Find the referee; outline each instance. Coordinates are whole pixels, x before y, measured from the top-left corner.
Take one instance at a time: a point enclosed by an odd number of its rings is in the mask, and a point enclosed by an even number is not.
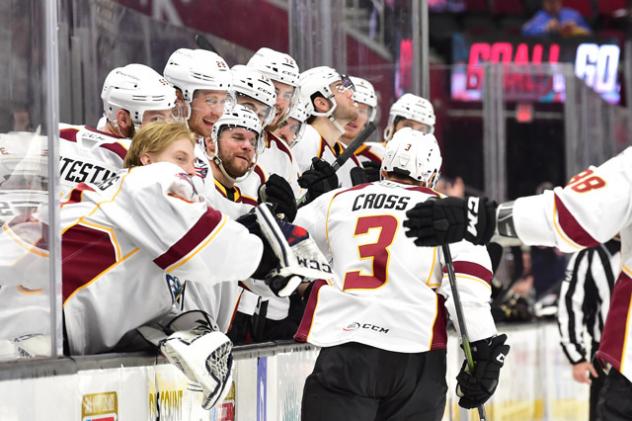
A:
[[[609,308],[611,293],[620,269],[620,242],[617,238],[594,248],[586,249],[574,254],[568,264],[566,278],[561,287],[557,320],[561,338],[562,349],[573,367],[573,378],[580,383],[590,384],[590,421],[597,420],[596,412],[599,395],[605,376],[596,370],[592,362],[594,354],[598,349],[602,331]],[[591,344],[588,351],[586,344]]]

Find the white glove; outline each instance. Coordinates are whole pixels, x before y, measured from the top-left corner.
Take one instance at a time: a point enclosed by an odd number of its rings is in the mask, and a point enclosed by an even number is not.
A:
[[[178,173],[170,186],[167,193],[171,196],[190,202],[203,202],[204,198],[198,193],[201,184],[197,182],[194,182],[194,178],[200,178],[198,177],[192,177],[183,173]]]
[[[208,410],[223,400],[230,388],[232,381],[233,358],[231,353],[232,349],[232,343],[228,337],[219,331],[214,331],[200,334],[199,330],[177,331],[162,342],[160,348],[165,357],[181,371],[191,381],[196,383],[201,387],[203,394],[203,401],[202,406]]]

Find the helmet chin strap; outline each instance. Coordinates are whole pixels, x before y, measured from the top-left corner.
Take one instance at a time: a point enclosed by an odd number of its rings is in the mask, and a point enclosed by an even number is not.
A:
[[[328,118],[329,120],[340,134],[344,134],[345,131],[343,126],[337,121],[332,113]]]
[[[235,177],[229,174],[223,164],[222,160],[219,156],[219,151],[216,151],[216,155],[211,159],[216,163],[224,177],[228,179],[233,183],[238,183],[242,181],[248,177],[253,171],[257,161],[257,156],[255,153],[255,157],[246,173],[239,177]],[[208,153],[207,156],[208,158]]]

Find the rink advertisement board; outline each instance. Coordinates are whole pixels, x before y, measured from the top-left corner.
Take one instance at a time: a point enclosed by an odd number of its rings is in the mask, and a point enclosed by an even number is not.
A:
[[[300,421],[300,407],[304,380],[311,372],[318,354],[317,349],[281,350],[271,356],[269,346],[266,355],[257,356],[252,350],[247,357],[235,360],[234,383],[225,400],[210,411],[201,407],[201,393],[192,390],[187,379],[173,366],[163,363],[155,364],[156,357],[141,357],[146,365],[122,366],[119,361],[112,368],[80,370],[74,374],[0,381],[0,420],[124,421],[252,421],[259,420],[282,421]],[[587,418],[588,400],[588,387],[572,381],[571,365],[566,361],[559,344],[559,333],[554,323],[534,324],[522,326],[500,326],[498,330],[508,334],[511,351],[501,372],[500,384],[494,396],[485,406],[491,420],[514,421],[575,421]],[[455,335],[449,335],[446,379],[449,389],[443,421],[463,421],[469,419],[467,412],[458,407],[455,393],[455,379],[464,358]]]
[[[617,104],[620,100],[620,86],[618,75],[621,51],[616,42],[610,39],[578,38],[551,40],[537,38],[529,39],[508,39],[468,37],[458,33],[453,39],[453,64],[451,76],[451,95],[454,100],[465,101],[481,101],[484,82],[484,64],[489,63],[512,65],[506,67],[503,77],[503,90],[506,100],[513,101],[546,102],[565,102],[565,83],[563,73],[555,70],[556,65],[563,63],[572,64],[575,76],[582,79],[608,102]],[[551,68],[553,71],[539,71],[537,66]]]

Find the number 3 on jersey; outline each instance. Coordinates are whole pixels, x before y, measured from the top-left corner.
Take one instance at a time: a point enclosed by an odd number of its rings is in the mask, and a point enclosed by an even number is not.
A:
[[[354,234],[355,237],[367,234],[372,230],[379,230],[377,241],[373,243],[366,243],[359,246],[358,249],[360,259],[370,259],[371,273],[367,275],[360,270],[346,273],[344,279],[344,290],[353,289],[371,289],[380,287],[387,281],[389,257],[389,249],[394,240],[398,225],[398,219],[391,215],[377,215],[375,216],[366,216],[358,218]]]

